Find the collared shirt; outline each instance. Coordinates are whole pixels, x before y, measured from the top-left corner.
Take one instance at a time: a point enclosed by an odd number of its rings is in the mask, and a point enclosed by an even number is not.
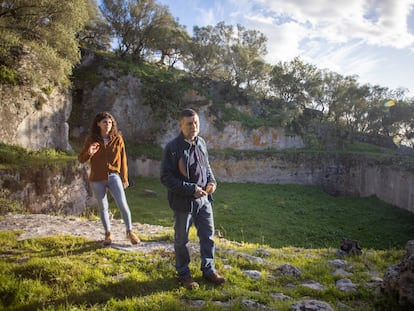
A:
[[[205,163],[205,159],[204,155],[197,144],[192,144],[190,149],[189,158],[189,172],[190,182],[196,183],[197,185],[201,187],[205,187],[207,183],[207,173]]]

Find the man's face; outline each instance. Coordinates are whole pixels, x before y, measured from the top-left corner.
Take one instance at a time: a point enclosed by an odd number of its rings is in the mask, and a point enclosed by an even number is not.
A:
[[[179,125],[182,132],[185,138],[192,141],[196,138],[199,133],[199,119],[198,114],[194,116],[188,117],[184,117],[180,120]]]

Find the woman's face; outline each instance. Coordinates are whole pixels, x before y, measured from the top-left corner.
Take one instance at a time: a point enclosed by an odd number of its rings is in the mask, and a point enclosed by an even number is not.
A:
[[[101,131],[101,134],[104,135],[108,135],[110,132],[112,128],[113,122],[111,118],[107,117],[98,122],[97,124]]]

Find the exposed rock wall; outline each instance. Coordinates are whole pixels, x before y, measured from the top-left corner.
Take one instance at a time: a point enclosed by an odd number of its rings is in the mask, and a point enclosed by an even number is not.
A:
[[[30,169],[14,170],[0,170],[0,187],[9,190],[11,194],[10,199],[20,201],[29,212],[36,213],[61,213],[75,215],[81,214],[89,204],[93,201],[87,180],[87,170],[85,166],[80,164],[75,161],[71,161],[66,163],[57,163],[35,167],[30,167]]]
[[[367,197],[374,195],[384,201],[414,213],[414,166],[401,167],[389,162],[380,161],[376,159],[332,155],[313,153],[276,153],[271,155],[264,154],[257,157],[242,156],[238,157],[221,154],[210,155],[211,165],[219,182],[240,182],[313,185],[321,186],[327,193],[337,196]],[[28,210],[35,213],[63,212],[61,213],[78,215],[94,202],[88,183],[88,164],[79,164],[75,159],[67,163],[53,164],[30,168],[30,170],[0,170],[0,187],[9,190],[12,194],[11,199],[21,201]],[[130,175],[158,178],[160,174],[160,161],[142,158],[138,159],[128,159]]]
[[[384,293],[397,300],[403,311],[404,310],[413,310],[414,308],[414,240],[410,240],[412,241],[408,241],[405,248],[406,252],[400,263],[392,266],[388,267],[386,272],[385,272],[383,285],[382,289]]]
[[[71,97],[69,91],[64,91],[54,90],[50,95],[46,95],[41,89],[37,88],[10,86],[0,84],[0,125],[0,141],[4,143],[17,145],[36,150],[43,148],[56,148],[64,150],[72,150],[68,140],[69,136],[69,126],[67,122],[71,109]]]
[[[103,67],[94,68],[102,81],[93,86],[87,81],[80,79],[75,80],[73,95],[73,111],[70,120],[70,136],[74,138],[82,138],[86,136],[93,118],[98,112],[105,110],[110,111],[118,121],[118,125],[127,143],[154,143],[163,147],[171,139],[178,134],[178,124],[176,119],[168,118],[162,121],[155,110],[144,102],[143,91],[144,85],[140,79],[131,75],[116,76],[114,72]],[[301,137],[286,135],[284,129],[279,127],[261,127],[254,129],[245,129],[240,122],[235,121],[229,122],[222,130],[215,127],[215,117],[211,110],[213,104],[205,97],[201,96],[194,91],[188,91],[182,100],[190,106],[200,106],[198,110],[201,126],[200,131],[203,137],[209,141],[210,148],[219,149],[247,149],[260,150],[270,148],[280,149],[305,147]],[[101,56],[84,51],[83,61],[79,68],[86,68],[95,63],[104,62]],[[225,104],[229,107],[234,106],[239,109],[237,102]],[[164,109],[161,105],[158,109]]]
[[[211,165],[219,182],[240,182],[287,184],[315,185],[320,186],[329,194],[337,196],[370,197],[374,195],[383,201],[414,213],[414,163],[402,165],[400,162],[394,163],[389,160],[382,160],[362,157],[357,155],[345,155],[310,153],[281,153],[255,155],[254,157],[246,155],[232,156],[221,154],[210,155]],[[152,160],[132,159],[129,162],[130,175],[135,176],[144,176],[159,177],[160,162]]]
[[[252,150],[262,150],[272,148],[276,149],[301,148],[305,146],[301,137],[296,135],[286,135],[285,130],[277,127],[273,128],[264,126],[253,129],[244,128],[240,122],[236,121],[229,122],[223,129],[219,129],[214,126],[214,117],[209,114],[208,106],[204,106],[198,111],[200,120],[200,135],[208,141],[209,148],[218,150],[223,149]],[[178,128],[177,121],[171,120],[164,125],[165,130],[157,138],[157,143],[161,146],[165,146],[166,143],[178,134],[177,129]]]
[[[366,197],[374,195],[384,201],[408,210],[414,213],[414,171],[413,167],[409,168],[388,166],[381,164],[373,164],[368,161],[363,161],[359,163],[355,163],[348,167],[342,164],[337,168],[344,171],[338,175],[336,185],[340,195],[351,196],[357,196]]]

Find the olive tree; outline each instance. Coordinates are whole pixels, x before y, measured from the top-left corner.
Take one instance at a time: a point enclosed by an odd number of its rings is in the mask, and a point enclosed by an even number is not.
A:
[[[174,31],[180,28],[178,24],[171,15],[167,7],[158,4],[153,0],[102,0],[101,10],[111,27],[113,37],[117,42],[116,52],[122,57],[130,56],[136,60],[143,60],[146,55],[152,54],[153,49],[160,51],[164,58],[167,54],[172,54],[172,48],[165,48],[165,41],[172,36],[178,33]],[[176,46],[180,44],[176,42]]]
[[[70,1],[62,0],[3,0],[0,9],[0,61],[0,68],[6,68],[18,73],[18,83],[36,83],[40,77],[47,77],[50,84],[69,84],[68,78],[74,65],[79,62],[80,56],[76,34],[83,29],[88,17],[88,8],[90,4],[88,0],[74,0]],[[23,55],[32,55],[36,59],[30,64],[22,67],[19,62]]]

